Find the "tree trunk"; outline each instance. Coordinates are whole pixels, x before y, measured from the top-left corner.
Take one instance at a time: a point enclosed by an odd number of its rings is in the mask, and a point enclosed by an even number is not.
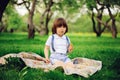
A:
[[[46,18],[46,22],[45,26],[46,30],[46,34],[47,36],[49,32],[48,25],[48,24],[51,18],[52,14],[52,12],[48,11]]]
[[[101,24],[98,20],[97,22],[97,26],[96,27],[96,23],[94,19],[94,12],[92,10],[92,15],[91,19],[93,24],[93,30],[96,34],[97,37],[100,37],[102,33]],[[97,18],[100,20],[102,20],[102,11],[101,14],[98,10],[98,13]]]
[[[28,20],[28,37],[29,39],[34,38],[35,34],[34,26],[33,23],[32,18],[33,16],[30,12]]]
[[[40,33],[48,35],[49,31],[48,26],[48,24],[50,20],[52,15],[51,8],[53,5],[53,0],[49,0],[49,2],[47,3],[45,3],[46,9],[42,15],[40,19],[41,20],[40,23],[41,29]],[[44,19],[45,17],[45,21]],[[42,32],[42,30],[43,30],[43,31]]]
[[[0,33],[4,30],[4,26],[2,20],[0,23]]]
[[[96,24],[94,18],[94,12],[92,10],[92,14],[91,18],[93,25],[93,30],[96,34],[97,32],[97,31],[95,27],[96,27]]]
[[[35,34],[34,26],[32,20],[30,16],[28,26],[28,36],[29,40],[30,38],[34,38]]]
[[[9,0],[0,0],[0,31],[1,33],[4,29],[4,26],[2,22],[2,19],[3,13],[9,2]]]
[[[33,22],[33,18],[34,14],[35,6],[37,0],[33,0],[32,6],[30,11],[29,9],[29,11],[28,24],[28,37],[29,39],[34,38],[35,34],[35,31]]]
[[[0,0],[0,21],[1,23],[3,13],[6,7],[9,2],[9,0]]]
[[[48,14],[50,13],[47,13],[45,26],[46,30],[46,34],[47,36],[49,32],[48,25],[49,21]]]
[[[97,37],[100,37],[102,33],[101,30],[101,23],[97,21],[97,29],[98,29],[97,33]],[[101,20],[102,18],[101,17],[103,16],[98,15],[97,18]]]
[[[111,26],[112,32],[112,36],[113,38],[117,38],[117,31],[115,21],[115,19],[112,19],[112,28]]]
[[[112,21],[111,29],[112,35],[113,38],[117,38],[117,30],[115,22],[116,21],[114,16],[113,16],[109,7],[109,4],[107,7],[109,14],[110,17]]]

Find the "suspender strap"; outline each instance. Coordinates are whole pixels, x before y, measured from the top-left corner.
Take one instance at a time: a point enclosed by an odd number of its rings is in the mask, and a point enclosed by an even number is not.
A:
[[[68,48],[70,44],[70,42],[67,36],[66,35],[67,44],[68,42]]]
[[[55,53],[54,44],[54,35],[52,35],[52,49]]]
[[[67,53],[68,51],[68,47],[70,46],[70,42],[67,36],[66,35],[66,39],[68,44],[67,49]]]

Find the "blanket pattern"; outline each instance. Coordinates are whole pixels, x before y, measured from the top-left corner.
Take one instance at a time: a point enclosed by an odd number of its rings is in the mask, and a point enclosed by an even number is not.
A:
[[[88,77],[92,75],[96,72],[100,70],[101,70],[102,66],[102,62],[98,60],[96,60],[85,58],[79,57],[72,59],[72,61],[75,67],[73,67],[65,65],[52,65],[51,63],[47,64],[49,63],[45,63],[45,58],[44,58],[37,54],[32,52],[21,52],[17,54],[14,53],[8,54],[4,56],[0,57],[0,64],[5,64],[6,62],[5,58],[12,57],[18,57],[20,58],[25,62],[26,66],[33,68],[39,68],[44,70],[45,71],[54,70],[59,67],[60,67],[65,71],[63,72],[67,75],[76,74],[87,78]]]

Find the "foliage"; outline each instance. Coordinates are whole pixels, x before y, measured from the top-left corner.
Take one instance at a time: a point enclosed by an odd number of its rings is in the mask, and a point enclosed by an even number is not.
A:
[[[9,4],[6,9],[4,15],[5,13],[3,23],[4,23],[8,31],[12,30],[10,29],[16,30],[23,26],[25,26],[25,23],[22,19],[22,18],[16,11],[13,7],[13,6]]]
[[[96,7],[96,3],[95,0],[86,0],[86,4],[88,8],[88,9],[92,10],[94,10],[92,9]]]
[[[17,13],[14,13],[8,17],[8,32],[10,29],[14,29],[15,30],[22,26],[22,22],[23,24],[22,20]]]
[[[23,62],[21,58],[15,57],[10,57],[6,58],[7,63],[4,65],[4,66],[9,69],[13,69],[16,68],[17,70],[21,70],[24,66],[25,68],[25,63]]]
[[[84,16],[79,17],[79,15],[81,15],[80,11],[82,7],[82,6],[86,4],[88,9],[92,10],[92,9],[96,7],[96,0],[53,0],[54,2],[54,4],[51,9],[53,13],[57,15],[55,16],[53,16],[50,22],[52,22],[49,25],[49,29],[51,32],[51,28],[54,18],[57,17],[64,17],[68,23],[69,26],[70,24],[70,30],[68,31],[73,32],[92,32],[92,27],[90,19],[87,18],[89,18],[88,15],[85,14]],[[20,31],[27,32],[27,19],[28,15],[23,16],[19,16],[16,12],[15,7],[12,2],[16,2],[19,0],[11,0],[5,11],[4,15],[4,19],[3,22],[8,30],[8,31],[13,28],[14,29],[17,31]],[[37,1],[36,7],[36,12],[34,16],[34,20],[33,21],[35,26],[39,27],[40,25],[40,19],[41,13],[38,13],[37,11],[42,12],[42,14],[45,8],[44,2],[48,3],[47,2],[50,0],[44,0],[42,1]],[[108,4],[110,3],[111,5],[115,5],[119,6],[120,2],[119,0],[99,0],[103,3]],[[116,24],[118,25],[116,26],[120,25],[119,13],[116,18],[118,22]],[[117,26],[118,32],[120,31],[120,27],[118,27]],[[32,1],[30,0],[25,0],[28,1]],[[86,16],[86,20],[84,17]],[[39,4],[40,3],[42,4]]]
[[[102,1],[106,4],[110,4],[113,5],[111,6],[116,5],[120,6],[120,0],[104,0]]]
[[[120,0],[101,0],[100,1],[101,4],[113,6],[115,5],[120,6]],[[90,9],[91,10],[97,6],[96,3],[96,2],[100,0],[86,0],[84,1],[86,2],[88,9]]]
[[[92,26],[90,18],[88,15],[81,15],[81,17],[76,20],[76,21],[72,23],[68,23],[69,27],[69,32],[92,32],[93,30],[92,31]],[[87,20],[86,21],[86,19],[87,19]]]
[[[0,65],[0,74],[3,74],[1,75],[0,75],[0,79],[3,80],[8,80],[13,79],[11,80],[16,80],[20,79],[20,77],[18,73],[19,73],[19,71],[20,71],[26,66],[24,62],[23,62],[21,58],[15,57],[8,57],[7,59],[6,57],[6,62],[7,60],[6,64],[2,65]],[[20,74],[21,74],[22,73],[20,73]]]
[[[8,70],[1,68],[1,65],[0,67],[0,80],[19,80],[19,78],[18,71],[14,69],[10,69]]]
[[[35,26],[39,26],[40,24],[40,16],[42,16],[38,13],[37,12],[34,16],[33,21],[35,25]]]

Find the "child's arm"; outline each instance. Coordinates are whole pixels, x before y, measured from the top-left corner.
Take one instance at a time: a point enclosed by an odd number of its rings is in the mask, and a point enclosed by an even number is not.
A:
[[[71,52],[73,49],[73,45],[71,43],[68,48],[68,52]]]
[[[48,57],[49,55],[49,46],[45,45],[44,51],[45,59],[46,59],[46,63],[49,63],[50,61]]]

